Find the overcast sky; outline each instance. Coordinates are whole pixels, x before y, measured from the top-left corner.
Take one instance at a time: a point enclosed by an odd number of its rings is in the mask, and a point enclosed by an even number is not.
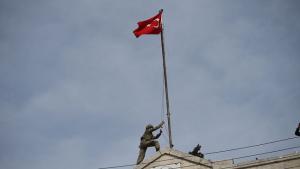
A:
[[[144,36],[136,39],[132,32],[137,26],[136,22],[155,15],[159,9],[164,8],[163,20],[165,25],[165,43],[167,60],[169,88],[174,148],[184,152],[191,151],[196,144],[201,144],[203,153],[256,144],[269,141],[293,137],[295,129],[300,120],[300,21],[300,4],[298,0],[282,1],[276,0],[226,1],[196,0],[181,1],[177,0],[169,1],[135,0],[129,1],[113,0],[0,0],[0,137],[0,169],[96,169],[101,167],[136,163],[139,140],[148,122],[155,125],[165,118],[162,105],[163,81],[160,36],[156,35]],[[239,152],[205,156],[208,159],[217,160],[286,148],[299,145],[300,141],[298,139]],[[159,139],[162,148],[168,147],[167,132]],[[146,158],[156,153],[153,147],[147,150]],[[292,153],[295,149],[281,153]]]

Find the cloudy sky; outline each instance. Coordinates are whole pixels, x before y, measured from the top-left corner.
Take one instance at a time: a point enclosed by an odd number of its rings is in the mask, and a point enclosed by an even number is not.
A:
[[[164,8],[165,39],[173,136],[175,149],[185,152],[190,151],[197,143],[201,144],[203,153],[250,145],[292,137],[296,126],[300,120],[300,47],[300,4],[298,0],[283,1],[275,0],[229,1],[191,0],[187,1],[115,0],[43,0],[1,0],[0,5],[0,146],[0,168],[13,169],[96,169],[101,167],[135,163],[138,153],[139,138],[142,134],[147,123],[156,124],[165,118],[162,99],[163,85],[160,37],[156,35],[146,36],[136,39],[132,33],[138,21],[155,15],[159,9]],[[223,154],[207,155],[207,159],[217,160],[297,146],[300,144],[298,139],[285,142],[243,151]],[[159,140],[162,148],[168,146],[166,131]],[[147,153],[146,157],[152,156],[155,152],[152,147]],[[294,149],[281,153],[289,153],[298,150]]]

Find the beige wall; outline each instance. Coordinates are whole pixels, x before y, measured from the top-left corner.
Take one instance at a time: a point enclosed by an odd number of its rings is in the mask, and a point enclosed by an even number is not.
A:
[[[192,162],[191,161],[193,161],[197,160],[200,162],[200,161],[198,157],[187,157],[192,160],[190,161],[180,159],[182,158],[180,158],[169,155],[163,155],[162,157],[155,161],[151,163],[144,169],[159,169],[161,168],[156,168],[154,167],[162,166],[166,166],[172,164],[180,164],[180,169],[212,169],[211,163],[207,161],[203,162],[201,162],[204,165],[197,165],[196,163]],[[162,169],[164,169],[163,167]]]
[[[300,153],[296,153],[285,155],[283,156],[257,160],[234,164],[232,160],[216,161],[213,162],[209,160],[204,159],[194,156],[175,150],[166,149],[166,150],[156,154],[151,159],[147,160],[144,164],[139,165],[134,169],[300,169]]]

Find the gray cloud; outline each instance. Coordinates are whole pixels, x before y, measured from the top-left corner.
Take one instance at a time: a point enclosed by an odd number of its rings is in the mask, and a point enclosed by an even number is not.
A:
[[[0,109],[1,115],[0,122],[1,146],[0,161],[1,168],[95,168],[105,166],[134,163],[138,152],[139,137],[148,123],[158,124],[161,119],[162,114],[162,69],[159,36],[146,36],[136,39],[131,32],[137,27],[136,22],[155,14],[161,8],[165,9],[164,17],[166,44],[173,131],[175,148],[182,151],[189,151],[197,143],[202,144],[204,152],[208,152],[264,142],[293,136],[293,132],[300,118],[299,108],[299,47],[299,3],[295,1],[253,1],[249,2],[175,1],[170,2],[134,1],[130,3],[121,1],[35,1],[1,1],[0,18],[1,22],[0,33]],[[273,145],[259,149],[216,155],[206,157],[213,160],[289,147],[297,145],[297,141],[290,141],[285,143]],[[166,132],[160,139],[163,148],[167,146]],[[153,154],[155,150],[149,149],[147,156]]]

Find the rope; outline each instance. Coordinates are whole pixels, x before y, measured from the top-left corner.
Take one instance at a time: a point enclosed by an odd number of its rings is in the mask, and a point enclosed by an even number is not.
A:
[[[161,101],[162,99],[161,110],[161,122],[164,118],[162,117],[164,117],[165,109],[164,102],[165,104],[165,96],[164,81],[164,77],[162,81],[163,82],[162,85],[162,96]],[[163,71],[162,73],[162,78],[163,76]]]
[[[242,147],[231,149],[218,151],[207,153],[205,154],[216,154],[225,152],[238,150],[243,149],[254,147],[270,144],[273,144],[278,142],[287,141],[293,139],[300,138],[300,137],[292,137],[290,138],[277,140],[254,145]],[[298,148],[300,148],[300,146],[296,146],[298,147],[293,147],[277,150],[272,151],[268,152],[255,154],[244,156],[242,156],[234,158],[228,159],[229,160],[240,159],[255,156],[267,154],[283,151]],[[124,164],[126,165],[120,165],[116,166],[102,167],[97,169],[103,169],[118,168],[131,166],[135,166],[137,164]],[[156,162],[167,161],[175,159],[173,158],[169,158],[171,159],[160,160],[154,161]],[[192,157],[192,155],[187,155],[189,156],[184,156],[187,157]],[[146,163],[142,163],[140,164],[144,164]],[[194,166],[196,166],[195,164]],[[182,166],[181,168],[183,168]]]
[[[234,151],[244,149],[255,147],[264,145],[271,144],[284,141],[295,139],[300,137],[291,137],[289,138],[283,139],[272,141],[259,144],[248,146],[236,148],[224,150],[212,152],[206,153],[204,155],[214,154],[226,152],[230,151]]]
[[[229,159],[223,160],[221,161],[232,160],[246,158],[255,156],[260,155],[268,154],[282,151],[298,148],[300,148],[300,146],[295,146],[297,147],[291,147],[283,149],[277,150],[261,153],[255,154],[244,156],[237,157]],[[176,167],[172,169],[183,168],[195,166],[199,166],[199,164],[194,164],[190,165],[181,167]],[[280,159],[289,158],[295,156],[296,156],[300,155],[298,154],[294,155],[285,157],[283,157]],[[234,168],[236,166],[231,166],[229,167],[219,168],[222,169]],[[216,163],[217,161],[209,163],[201,163],[205,165],[210,164]],[[164,164],[167,165],[171,165],[169,164]]]
[[[300,146],[295,146],[297,147],[291,147],[283,149],[277,150],[261,153],[244,156],[241,156],[229,159],[226,160],[230,160],[246,158],[254,156],[268,154],[282,151],[298,148],[300,148]],[[125,165],[122,165],[106,167],[98,168],[99,169],[104,169],[119,168],[132,166],[136,166],[136,164],[129,164]],[[195,164],[191,165],[180,167],[181,168],[191,167],[193,166],[197,166],[200,164]],[[169,158],[171,159],[160,160],[154,162],[159,162],[171,160],[173,160],[176,158]],[[203,165],[216,163],[217,161],[213,162],[207,163],[202,163]],[[284,158],[294,157],[292,156],[297,156],[300,154],[295,154],[297,155],[294,155],[286,157]],[[224,168],[219,168],[221,169],[234,168],[232,167],[226,167]],[[147,164],[145,163],[140,163],[143,164]],[[164,164],[167,165],[171,165],[169,164]],[[175,169],[177,168],[172,168]],[[281,159],[283,159],[282,157]]]
[[[199,166],[199,164],[194,164],[190,165],[181,167],[175,167],[171,169],[176,169],[190,167]],[[228,166],[230,167],[225,167],[219,169],[227,169],[238,168],[242,166]],[[300,155],[298,153],[297,155],[293,155],[285,157],[280,158],[282,159],[288,158]],[[300,165],[296,165],[298,166],[294,166],[286,168],[285,169],[295,168],[300,166]],[[208,163],[201,163],[204,165],[210,164]],[[250,164],[255,164],[255,162],[251,163],[248,164],[252,165]],[[211,162],[211,164],[215,163],[217,162]],[[232,160],[234,159],[229,159]],[[268,153],[267,151],[266,153]],[[167,163],[166,165],[168,165]]]
[[[163,74],[164,72],[162,71],[162,93],[161,102],[162,100],[161,107],[161,121],[165,120],[164,119],[165,109],[165,95],[164,80],[164,74]],[[163,131],[162,136],[163,134],[164,142],[165,140],[167,144],[168,142],[168,137],[164,134],[166,130],[166,133],[168,133],[166,128],[163,127],[162,129]]]

